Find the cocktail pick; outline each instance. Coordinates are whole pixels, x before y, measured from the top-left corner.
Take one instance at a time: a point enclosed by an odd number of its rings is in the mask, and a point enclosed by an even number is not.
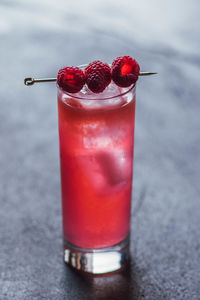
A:
[[[54,82],[58,79],[56,78],[43,78],[37,79],[30,77],[24,79],[24,84],[28,86],[31,85],[35,84],[33,83],[46,82]],[[145,76],[154,75],[158,73],[156,72],[140,72],[139,76]]]
[[[24,84],[28,86],[31,85],[35,84],[33,83],[46,82],[54,82],[58,79],[56,78],[45,78],[37,79],[30,77],[24,79]]]

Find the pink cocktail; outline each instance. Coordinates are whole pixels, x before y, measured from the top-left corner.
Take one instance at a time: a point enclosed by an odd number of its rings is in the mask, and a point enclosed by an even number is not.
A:
[[[119,270],[129,261],[129,243],[132,187],[134,140],[135,104],[136,83],[139,76],[152,75],[156,72],[140,72],[140,67],[137,61],[129,55],[116,57],[110,65],[99,60],[78,67],[70,66],[63,67],[58,71],[57,78],[45,78],[35,79],[27,76],[24,81],[25,85],[32,85],[36,82],[43,82],[56,81],[58,90],[58,104],[59,126],[61,183],[62,191],[63,231],[64,245],[64,261],[78,270],[94,274],[103,274]]]
[[[78,269],[93,273],[102,273],[114,271],[122,267],[128,261],[131,203],[134,135],[135,103],[135,86],[127,88],[120,88],[112,82],[101,94],[94,94],[85,87],[78,93],[70,95],[58,87],[58,101],[61,175],[64,243],[65,261]]]

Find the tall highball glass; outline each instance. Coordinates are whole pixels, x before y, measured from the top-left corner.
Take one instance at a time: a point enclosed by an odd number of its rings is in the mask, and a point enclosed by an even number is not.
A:
[[[133,164],[134,136],[135,106],[136,85],[126,88],[120,88],[112,82],[101,94],[94,94],[85,87],[80,93],[70,94],[58,87],[58,104],[59,126],[60,158],[62,201],[62,207],[64,250],[64,261],[76,269],[93,274],[102,274],[119,270],[129,261],[129,246],[131,203]]]

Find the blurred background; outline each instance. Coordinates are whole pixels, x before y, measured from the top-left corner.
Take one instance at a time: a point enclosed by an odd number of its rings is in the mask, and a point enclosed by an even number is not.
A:
[[[199,230],[200,208],[199,200],[200,156],[200,123],[199,119],[200,103],[200,31],[200,2],[196,0],[141,1],[121,0],[100,1],[34,0],[0,0],[0,103],[0,202],[0,299],[67,299],[121,299],[199,299],[200,269],[199,265],[200,247]],[[90,62],[96,59],[111,63],[114,58],[123,55],[134,56],[140,64],[142,71],[158,71],[158,76],[140,78],[137,89],[133,207],[132,220],[131,262],[127,271],[104,278],[83,278],[64,266],[62,262],[62,247],[58,142],[56,88],[55,83],[36,84],[31,87],[25,87],[23,81],[25,77],[56,77],[58,69],[67,65],[77,65]]]

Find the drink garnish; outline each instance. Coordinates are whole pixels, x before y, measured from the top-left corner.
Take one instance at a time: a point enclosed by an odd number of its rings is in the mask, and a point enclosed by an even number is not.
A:
[[[57,78],[57,82],[60,87],[67,92],[71,93],[75,93],[80,91],[84,85],[85,83],[85,77],[84,73],[80,68],[76,67],[67,67],[60,69],[58,72]]]
[[[138,79],[140,68],[138,63],[136,60],[129,56],[120,56],[122,57],[117,57],[113,62],[111,67],[112,73],[112,79],[115,83],[116,84],[121,87],[127,87],[135,83]]]
[[[111,81],[111,69],[108,64],[102,62],[98,60],[89,64],[85,69],[85,75],[86,83],[88,87],[91,91],[95,93],[99,93],[103,91],[109,84]]]
[[[112,79],[118,86],[123,87],[127,87],[133,84],[135,84],[138,79],[138,76],[145,76],[157,74],[156,72],[140,72],[140,68],[139,65],[135,59],[129,56],[122,56],[115,59],[112,64],[111,67],[107,64],[100,61],[95,61],[87,65],[84,71],[77,67],[66,67],[59,70],[58,73],[57,78],[48,78],[36,79],[29,77],[24,79],[24,84],[28,86],[33,84],[37,82],[44,82],[57,81],[58,85],[65,91],[71,93],[76,93],[80,91],[84,85],[86,83],[91,91],[95,93],[100,93],[108,86]]]

